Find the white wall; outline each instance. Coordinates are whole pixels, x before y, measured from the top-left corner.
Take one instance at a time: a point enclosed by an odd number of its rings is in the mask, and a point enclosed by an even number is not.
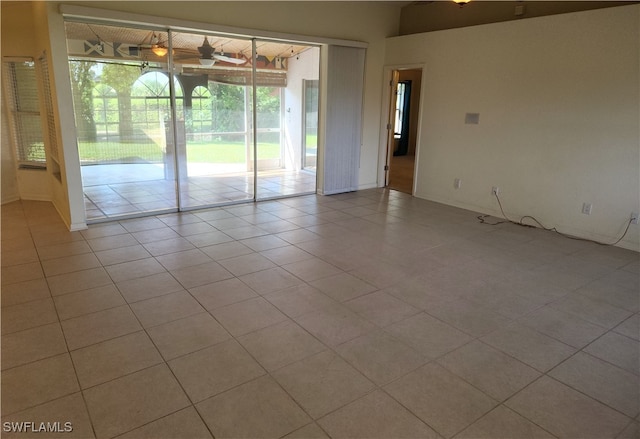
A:
[[[55,118],[57,128],[59,157],[58,162],[62,180],[53,179],[53,202],[65,222],[72,231],[86,228],[86,218],[79,156],[73,110],[73,103],[70,84],[71,83],[67,57],[66,38],[63,19],[57,12],[57,6],[52,2],[38,2],[40,23],[39,27],[41,33],[47,32],[41,39],[48,39],[49,47],[49,61],[50,65]]]
[[[622,234],[632,211],[640,211],[639,80],[639,35],[640,5],[626,6],[391,38],[387,40],[385,64],[423,64],[425,68],[422,99],[423,110],[418,157],[416,196],[495,215],[500,212],[490,187],[500,186],[502,203],[508,216],[518,219],[524,215],[533,215],[545,224],[575,235],[610,242]],[[633,225],[621,246],[639,249],[638,226]],[[466,112],[480,113],[479,125],[464,125]],[[588,216],[581,213],[583,202],[593,203],[592,214]],[[455,178],[462,179],[462,188],[455,190],[453,184]]]

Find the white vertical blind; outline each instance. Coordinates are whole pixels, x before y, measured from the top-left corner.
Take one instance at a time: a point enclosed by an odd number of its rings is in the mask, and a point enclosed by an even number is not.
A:
[[[0,204],[4,204],[10,202],[15,201],[20,199],[18,188],[15,162],[13,148],[13,141],[11,136],[10,125],[8,118],[9,111],[6,104],[6,99],[0,99],[0,117],[1,121],[0,130],[0,139],[1,143],[0,148]]]
[[[328,46],[327,96],[323,174],[323,184],[322,193],[331,194],[353,191],[358,188],[358,176],[362,131],[363,93],[364,81],[365,49],[361,48],[338,46]]]
[[[49,144],[49,151],[50,155],[54,160],[59,161],[57,135],[51,87],[49,68],[46,53],[44,53],[39,59],[39,63],[43,89],[43,95],[44,107],[46,112],[45,116],[47,125],[47,136]]]
[[[3,63],[3,78],[10,114],[11,133],[18,166],[22,168],[46,168],[46,159],[40,110],[35,63],[32,59],[25,60],[7,61]]]

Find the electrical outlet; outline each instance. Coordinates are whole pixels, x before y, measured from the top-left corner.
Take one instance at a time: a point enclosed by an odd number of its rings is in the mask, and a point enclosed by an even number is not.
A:
[[[638,225],[639,221],[639,213],[637,212],[633,212],[632,211],[630,221],[631,219],[631,224],[633,224]]]
[[[492,189],[491,194],[495,196],[499,195],[500,191],[500,188],[496,186],[492,187]]]
[[[456,189],[460,189],[461,185],[461,179],[457,178],[455,178],[454,183],[454,188]]]
[[[590,203],[583,203],[582,209],[582,213],[586,215],[590,215],[592,210],[592,204]]]

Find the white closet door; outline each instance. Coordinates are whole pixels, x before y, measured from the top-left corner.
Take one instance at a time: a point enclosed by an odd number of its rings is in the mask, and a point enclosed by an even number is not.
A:
[[[333,194],[352,191],[358,189],[358,177],[362,132],[363,94],[365,58],[365,49],[361,48],[338,46],[328,46],[327,98],[327,106],[325,130],[325,141],[322,194]]]

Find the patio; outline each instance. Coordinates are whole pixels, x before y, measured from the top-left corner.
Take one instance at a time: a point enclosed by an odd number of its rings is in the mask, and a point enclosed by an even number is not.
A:
[[[176,180],[165,178],[164,164],[159,164],[117,164],[82,166],[82,174],[87,221],[93,223],[111,219],[139,215],[145,212],[177,211],[176,188]],[[180,186],[180,205],[182,210],[200,207],[230,204],[253,200],[253,172],[247,170],[244,164],[213,164],[199,163],[188,165],[188,177],[182,180]],[[269,199],[293,195],[315,193],[316,189],[316,176],[314,172],[279,169],[280,170],[258,171],[257,199]]]

